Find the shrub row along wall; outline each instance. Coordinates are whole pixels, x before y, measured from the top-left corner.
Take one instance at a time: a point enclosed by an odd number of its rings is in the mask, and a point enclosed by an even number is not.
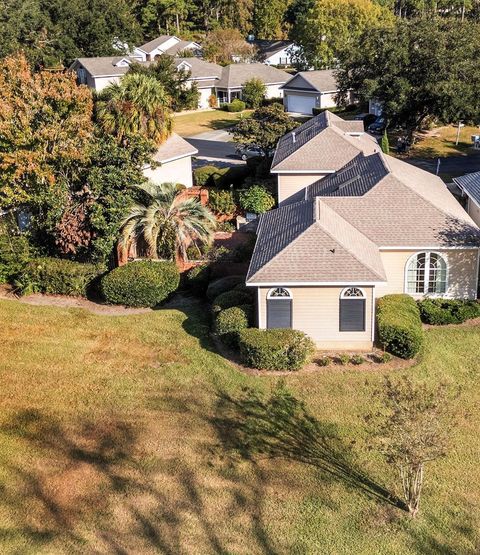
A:
[[[401,358],[408,359],[413,358],[419,351],[423,344],[424,336],[420,315],[420,311],[415,300],[410,296],[406,294],[394,294],[384,296],[378,301],[377,318],[379,340],[386,350],[395,355]]]
[[[463,323],[467,320],[480,317],[480,302],[473,300],[449,299],[425,299],[418,302],[421,318],[424,323],[434,325],[442,325]]]

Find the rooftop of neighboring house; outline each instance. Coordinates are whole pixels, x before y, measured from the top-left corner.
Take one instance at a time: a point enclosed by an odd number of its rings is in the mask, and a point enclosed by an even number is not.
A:
[[[452,179],[460,188],[463,191],[480,207],[480,172],[474,172]]]
[[[192,156],[198,153],[197,149],[184,139],[175,133],[172,133],[168,139],[159,147],[153,157],[154,161],[160,163],[165,163],[188,156]]]
[[[249,80],[253,78],[261,79],[266,84],[280,84],[284,83],[290,78],[290,74],[281,70],[275,68],[261,63],[235,63],[223,67],[221,79],[215,86],[227,89],[240,88]]]
[[[302,71],[293,76],[282,88],[287,89],[292,88],[297,90],[314,91],[322,93],[332,92],[336,92],[338,88],[334,70],[313,70],[311,71]]]
[[[220,79],[222,74],[222,66],[194,57],[187,58],[175,58],[176,67],[182,66],[191,72],[191,78],[196,80],[209,79]]]
[[[181,41],[178,38],[170,35],[161,35],[142,45],[137,47],[139,49],[148,54],[164,44],[168,42],[172,39],[176,39],[177,43]]]
[[[273,40],[259,39],[255,39],[249,42],[255,46],[258,50],[260,54],[263,58],[267,58],[277,53],[282,51],[287,48],[292,46],[294,43],[288,40]]]
[[[318,282],[333,283],[345,281],[372,282],[386,281],[385,274],[380,255],[381,248],[415,248],[476,247],[480,245],[480,230],[456,200],[439,177],[381,152],[364,151],[360,149],[356,156],[335,172],[305,188],[305,200],[282,206],[263,215],[260,220],[257,242],[247,277],[248,282],[258,284],[281,280],[298,283]],[[324,125],[315,126],[319,134],[323,132]],[[339,143],[339,148],[348,148],[348,142]],[[309,141],[314,141],[316,136],[312,133]],[[300,172],[306,164],[297,166]]]
[[[304,173],[308,171],[329,173],[338,170],[362,152],[366,154],[372,154],[379,151],[380,147],[375,139],[364,132],[363,121],[347,121],[328,111],[324,111],[281,138],[278,143],[271,168],[274,173],[300,171]]]
[[[73,62],[70,69],[76,69],[78,65],[82,66],[94,77],[105,77],[120,76],[126,74],[128,71],[130,63],[134,62],[143,63],[133,57],[125,56],[111,56],[109,57],[99,57],[79,58]]]

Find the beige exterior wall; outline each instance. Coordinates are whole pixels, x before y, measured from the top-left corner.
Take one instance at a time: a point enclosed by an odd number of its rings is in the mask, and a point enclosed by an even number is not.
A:
[[[469,198],[468,201],[467,207],[467,211],[470,216],[479,227],[480,227],[480,207],[474,202]]]
[[[334,286],[330,287],[306,287],[287,287],[292,296],[292,327],[305,333],[314,340],[319,349],[338,349],[367,350],[372,348],[372,319],[373,287],[361,287],[366,296],[366,330],[362,332],[339,332],[339,317],[340,297],[343,287]],[[267,322],[267,295],[270,288],[260,287],[258,291],[258,320],[257,325],[261,328],[266,328]]]
[[[98,92],[102,90],[109,85],[115,83],[119,83],[122,78],[118,76],[110,77],[103,77],[93,78],[89,75],[87,78],[87,85],[94,89]]]
[[[447,280],[447,293],[443,296],[454,298],[467,298],[476,299],[478,272],[477,265],[478,249],[462,250],[457,250],[437,250],[446,260],[448,269]],[[381,256],[387,279],[387,284],[379,284],[376,288],[376,294],[377,298],[387,294],[398,293],[405,293],[405,272],[407,263],[410,257],[418,251],[381,251]]]
[[[192,187],[193,183],[191,157],[187,156],[170,162],[164,163],[154,169],[150,168],[144,169],[144,175],[149,179],[156,183],[166,183],[170,182],[183,184],[187,187]]]
[[[278,204],[281,205],[299,201],[300,200],[304,200],[304,196],[303,192],[307,186],[323,178],[329,174],[278,174]]]
[[[274,85],[267,85],[266,88],[266,98],[282,98],[283,96],[283,90],[279,87],[283,85],[281,84],[278,84]]]

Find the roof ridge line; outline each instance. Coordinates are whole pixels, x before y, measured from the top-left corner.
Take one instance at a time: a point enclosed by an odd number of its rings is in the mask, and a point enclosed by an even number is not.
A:
[[[363,261],[353,252],[339,239],[331,234],[318,220],[316,223],[318,224],[326,234],[336,241],[350,254],[360,263],[372,271],[376,275],[383,280],[387,277],[379,275],[378,271],[369,264]],[[349,222],[339,214],[331,207],[328,204],[321,201],[320,197],[316,197],[320,203],[321,202],[336,215],[339,219],[344,221],[358,233],[362,237],[368,242],[370,243],[379,251],[379,246],[375,243]]]

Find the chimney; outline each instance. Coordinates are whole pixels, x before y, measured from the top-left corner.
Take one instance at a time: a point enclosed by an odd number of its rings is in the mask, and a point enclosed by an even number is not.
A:
[[[296,141],[296,136],[295,132],[292,132],[292,140],[294,144]]]

